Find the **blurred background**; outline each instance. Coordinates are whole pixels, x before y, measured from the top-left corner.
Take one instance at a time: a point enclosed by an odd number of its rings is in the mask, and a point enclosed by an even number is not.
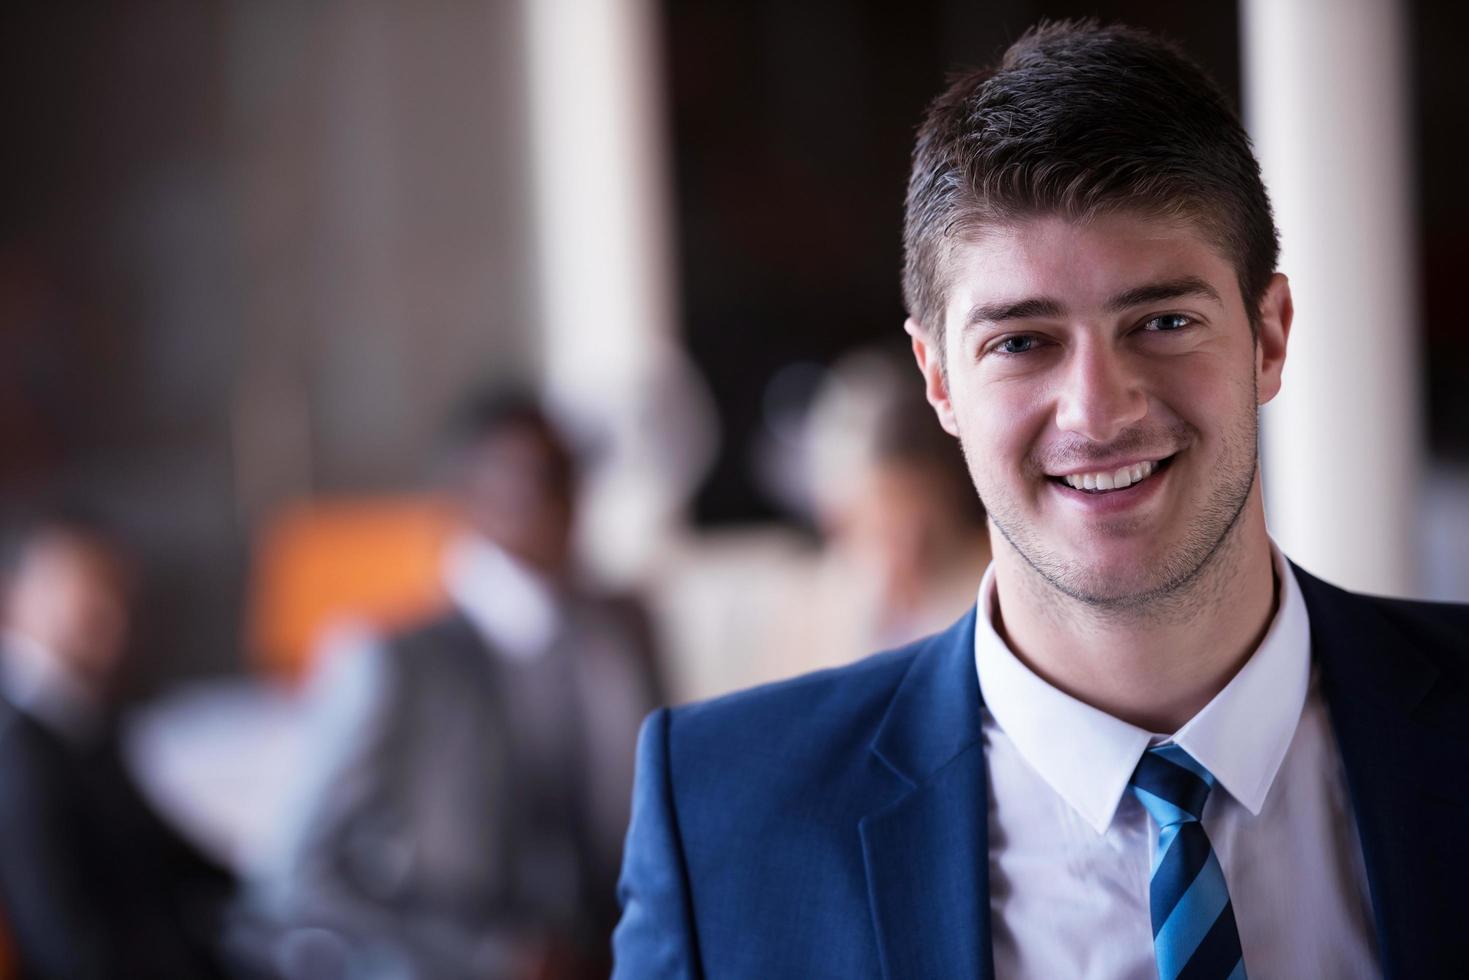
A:
[[[4,11],[0,90],[7,149],[0,161],[0,508],[73,501],[109,527],[134,568],[129,663],[120,686],[126,759],[150,799],[201,848],[248,879],[268,877],[292,787],[312,756],[306,680],[342,636],[392,635],[445,605],[440,552],[462,521],[444,496],[446,423],[476,390],[534,391],[578,461],[574,555],[579,583],[637,602],[646,618],[662,697],[683,701],[837,662],[945,623],[970,601],[987,551],[941,446],[927,457],[910,419],[919,379],[901,366],[900,219],[911,138],[923,106],[957,67],[988,63],[1037,18],[1098,15],[1176,38],[1241,103],[1275,201],[1298,311],[1283,399],[1265,412],[1267,503],[1276,540],[1308,569],[1352,588],[1430,598],[1469,600],[1469,346],[1457,290],[1469,252],[1469,196],[1462,173],[1469,85],[1461,67],[1469,7],[1426,1],[1103,2],[518,0],[342,3],[13,4]]]

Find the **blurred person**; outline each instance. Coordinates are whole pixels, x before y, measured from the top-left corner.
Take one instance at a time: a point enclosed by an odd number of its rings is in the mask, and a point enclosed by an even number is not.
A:
[[[1217,86],[1173,45],[1133,29],[1064,21],[1029,29],[993,69],[960,74],[930,106],[919,129],[906,203],[904,288],[912,350],[937,419],[961,444],[988,516],[994,557],[970,612],[944,632],[846,667],[653,715],[645,725],[623,874],[614,976],[630,978],[982,977],[1444,977],[1461,975],[1469,955],[1468,845],[1469,607],[1366,596],[1330,586],[1285,559],[1266,531],[1258,455],[1258,410],[1280,390],[1294,310],[1267,195],[1245,131]]]
[[[132,575],[119,549],[99,526],[76,515],[56,513],[24,520],[8,536],[0,562],[0,779],[0,915],[13,939],[23,978],[197,978],[223,975],[217,949],[232,878],[173,831],[148,805],[127,770],[120,752],[115,693],[125,662],[132,609]]]
[[[447,549],[443,574],[450,607],[427,622],[330,657],[312,682],[317,715],[313,771],[290,829],[281,891],[282,913],[297,927],[280,946],[279,966],[290,977],[559,978],[605,975],[619,853],[627,821],[637,724],[661,697],[646,620],[635,602],[603,595],[580,581],[573,557],[575,466],[568,444],[531,397],[513,392],[491,392],[473,398],[455,426],[451,490],[466,529]]]
[[[824,544],[809,574],[797,579],[768,654],[773,658],[767,676],[782,676],[850,662],[871,651],[904,643],[948,625],[968,607],[990,558],[984,511],[972,490],[961,453],[933,417],[910,367],[878,350],[859,350],[840,359],[818,391],[808,413],[804,437],[811,505]]]

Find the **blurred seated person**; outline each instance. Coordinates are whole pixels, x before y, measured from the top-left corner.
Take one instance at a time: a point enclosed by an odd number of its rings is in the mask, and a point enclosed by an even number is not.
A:
[[[788,676],[850,662],[875,650],[899,645],[946,627],[972,605],[990,556],[984,509],[974,495],[962,455],[952,439],[937,424],[909,365],[876,349],[862,349],[839,360],[815,396],[805,427],[807,480],[814,519],[823,538],[823,549],[807,579],[797,585],[782,619],[777,643],[769,649],[777,660],[764,671],[769,677]]]
[[[174,832],[149,807],[126,770],[120,754],[113,693],[124,662],[130,616],[130,576],[117,548],[99,528],[78,516],[52,515],[25,520],[8,535],[0,568],[0,844],[0,917],[10,934],[23,977],[70,978],[147,977],[162,980],[222,975],[214,950],[233,881]]]
[[[328,655],[312,681],[317,752],[285,850],[280,911],[297,927],[281,944],[280,968],[291,977],[565,978],[607,975],[617,869],[628,815],[637,727],[660,699],[646,621],[636,603],[602,596],[579,581],[572,557],[574,462],[568,446],[531,397],[494,392],[473,400],[457,425],[450,492],[467,526],[445,554],[444,581],[450,605],[426,623]]]

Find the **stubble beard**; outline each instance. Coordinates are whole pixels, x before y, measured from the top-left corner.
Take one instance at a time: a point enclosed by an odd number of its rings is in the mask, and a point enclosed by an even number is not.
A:
[[[1178,544],[1131,575],[1087,567],[1052,550],[1041,539],[1036,527],[1003,492],[978,490],[993,525],[1036,575],[1039,597],[1078,604],[1103,617],[1136,620],[1173,617],[1188,612],[1224,589],[1234,563],[1227,561],[1258,473],[1258,413],[1251,409],[1223,436],[1224,450],[1210,493]]]

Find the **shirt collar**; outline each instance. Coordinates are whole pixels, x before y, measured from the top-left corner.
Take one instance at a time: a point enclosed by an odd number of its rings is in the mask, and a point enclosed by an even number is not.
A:
[[[491,648],[516,660],[529,660],[541,654],[553,641],[560,619],[557,598],[549,583],[498,547],[478,536],[465,535],[450,542],[445,551],[443,563],[443,581],[448,595],[467,617]]]
[[[1210,771],[1231,795],[1257,816],[1292,740],[1304,705],[1310,681],[1310,629],[1305,603],[1292,570],[1281,552],[1271,545],[1279,591],[1279,609],[1257,651],[1218,695],[1175,734],[1173,740]]]
[[[1166,738],[1115,718],[1064,693],[1037,676],[1014,655],[994,628],[995,585],[993,564],[981,581],[975,637],[976,668],[986,707],[1025,761],[1099,834],[1107,829],[1143,751]],[[1294,734],[1307,693],[1310,669],[1310,633],[1305,605],[1289,563],[1272,543],[1272,554],[1279,586],[1279,608],[1261,644],[1233,679],[1171,738],[1215,776],[1219,784],[1253,814],[1258,814]]]

